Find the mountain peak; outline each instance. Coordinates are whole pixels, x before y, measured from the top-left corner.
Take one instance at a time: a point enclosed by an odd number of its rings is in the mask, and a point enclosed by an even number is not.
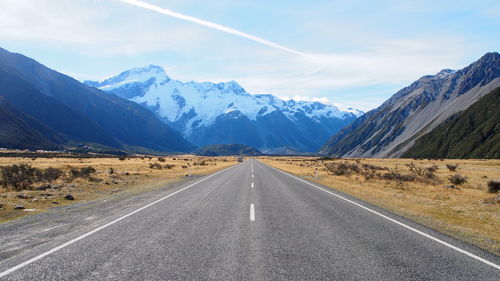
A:
[[[232,80],[228,82],[222,82],[217,84],[218,88],[222,90],[227,90],[234,93],[239,94],[241,94],[245,92],[245,91],[236,81]]]
[[[165,70],[160,66],[151,64],[151,65],[146,66],[142,67],[136,67],[123,72],[116,76],[114,77],[122,77],[139,76],[139,75],[146,78],[149,77],[163,77],[167,79],[170,79],[165,72]]]
[[[160,66],[151,64],[151,65],[143,67],[139,67],[131,69],[136,71],[136,73],[161,73],[165,74],[165,70]]]
[[[133,83],[143,83],[150,84],[154,82],[160,83],[165,81],[169,81],[171,79],[167,75],[164,70],[161,66],[151,64],[147,66],[141,67],[136,67],[122,72],[118,75],[105,79],[101,82],[85,81],[85,84],[103,89],[105,88],[114,87],[118,85],[121,85]]]
[[[455,73],[457,71],[449,69],[448,69],[444,69],[442,70],[435,75],[436,78],[446,78],[451,75]]]
[[[479,61],[486,61],[497,60],[500,56],[500,54],[497,52],[489,52],[487,53],[481,57]]]

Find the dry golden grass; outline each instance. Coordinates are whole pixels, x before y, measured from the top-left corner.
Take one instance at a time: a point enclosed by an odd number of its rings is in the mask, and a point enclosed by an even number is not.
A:
[[[53,183],[63,185],[61,189],[13,191],[0,186],[0,223],[29,214],[43,212],[53,207],[85,202],[105,197],[121,192],[132,192],[137,193],[161,187],[168,183],[178,181],[184,178],[189,174],[194,175],[202,175],[209,174],[228,167],[237,163],[236,158],[232,157],[201,157],[189,155],[163,157],[165,162],[159,161],[158,157],[147,157],[127,158],[123,160],[115,158],[38,158],[0,157],[0,166],[25,163],[37,168],[46,168],[51,167],[63,169],[66,173],[72,168],[80,168],[90,166],[96,168],[96,173],[91,176],[98,181],[91,181],[83,179],[77,179],[71,182],[67,182],[62,178]],[[150,164],[157,163],[163,165],[175,165],[170,169],[151,169]],[[72,201],[63,198],[70,193],[76,199]],[[21,210],[14,210],[16,205],[21,205],[27,209]],[[31,198],[25,199],[17,198],[21,194]],[[206,165],[202,166],[197,164],[204,161]],[[110,167],[115,171],[110,175]]]
[[[487,181],[492,180],[500,180],[500,160],[423,160],[401,159],[352,159],[317,161],[311,161],[319,158],[289,157],[261,157],[260,160],[272,166],[341,191],[406,217],[463,241],[469,242],[496,254],[500,254],[500,202],[494,203],[498,196],[487,192]],[[435,174],[442,183],[420,182],[401,182],[377,179],[367,180],[361,175],[354,173],[349,176],[335,176],[327,173],[324,164],[329,162],[363,163],[396,169],[401,173],[410,173],[406,165],[412,163],[419,167],[429,167],[436,164],[438,168]],[[467,177],[468,181],[457,189],[452,189],[445,187],[451,184],[447,178],[456,173]],[[445,164],[459,165],[455,173],[448,170]],[[315,178],[315,168],[318,168],[318,179]]]

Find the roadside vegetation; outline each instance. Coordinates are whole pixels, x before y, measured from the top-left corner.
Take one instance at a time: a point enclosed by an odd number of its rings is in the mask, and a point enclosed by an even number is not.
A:
[[[500,255],[500,160],[443,160],[389,159],[342,159],[303,157],[261,157],[260,160],[272,166],[346,193],[406,217],[464,241],[474,244]]]
[[[78,158],[71,157],[0,157],[0,222],[9,220],[23,216],[27,214],[41,212],[51,208],[111,196],[127,192],[141,192],[164,186],[168,183],[192,176],[209,174],[237,163],[235,157],[201,157],[189,155],[164,156],[160,157],[145,155],[134,155],[136,156],[104,157],[95,158],[87,157]]]

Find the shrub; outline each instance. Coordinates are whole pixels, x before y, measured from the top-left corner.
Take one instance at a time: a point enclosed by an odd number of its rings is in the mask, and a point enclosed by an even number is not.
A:
[[[448,178],[451,183],[455,185],[461,185],[467,182],[467,177],[459,175],[460,174],[456,174],[452,176],[451,176]]]
[[[395,180],[399,182],[415,181],[416,180],[416,176],[412,174],[402,174],[396,171],[391,171],[388,173],[384,173],[386,174],[381,175],[381,178],[388,180]]]
[[[172,164],[165,164],[163,167],[166,169],[171,169],[176,166]]]
[[[500,181],[494,181],[492,180],[487,182],[488,190],[489,193],[498,193],[500,190]]]
[[[121,161],[125,160],[127,158],[124,156],[120,156],[118,159]]]
[[[363,163],[361,164],[364,169],[369,170],[375,171],[380,170],[388,170],[388,168],[387,167],[383,167],[375,165],[373,165],[369,164]]]
[[[96,172],[95,168],[92,167],[92,166],[89,166],[78,169],[76,168],[71,168],[69,172],[70,179],[82,178],[87,179],[94,173]]]
[[[99,178],[96,178],[91,176],[87,179],[91,182],[96,182],[98,183],[103,182],[103,179]]]
[[[160,170],[162,169],[162,165],[156,162],[154,163],[150,163],[149,165],[150,169],[156,169]]]
[[[449,171],[453,172],[457,170],[455,169],[457,169],[459,165],[458,164],[454,165],[450,164],[446,164],[446,166],[449,170]]]
[[[31,188],[33,183],[36,181],[36,177],[37,169],[32,167],[28,164],[20,164],[18,165],[4,166],[0,167],[2,175],[1,180],[2,185],[6,188],[10,186],[16,191],[18,191]]]
[[[434,173],[431,171],[427,171],[424,173],[424,177],[430,179],[432,179],[436,177]]]
[[[165,158],[159,157],[158,156],[158,161],[160,162],[164,162],[167,160]]]
[[[364,178],[366,181],[370,181],[376,178],[377,174],[376,174],[372,172],[368,172],[363,174]]]
[[[109,175],[110,174],[114,174],[115,171],[114,170],[111,166],[108,170]]]
[[[57,168],[50,167],[43,170],[39,169],[38,168],[36,173],[37,177],[37,181],[44,182],[52,182],[60,178],[64,173],[61,169]]]
[[[416,176],[424,176],[425,172],[425,169],[422,168],[417,166],[413,163],[411,163],[406,165],[409,169],[412,174]]]
[[[433,165],[430,167],[426,168],[427,171],[433,173],[435,173],[438,169],[439,167],[437,165]]]
[[[360,167],[356,164],[351,164],[347,162],[337,163],[334,162],[330,163],[325,163],[325,167],[327,171],[334,175],[341,176],[346,175],[344,176],[348,176],[351,175],[354,171],[354,173],[358,173],[362,171],[361,170]]]

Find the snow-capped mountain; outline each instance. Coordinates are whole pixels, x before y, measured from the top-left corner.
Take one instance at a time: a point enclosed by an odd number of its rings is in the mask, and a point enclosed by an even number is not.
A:
[[[334,106],[315,102],[289,100],[285,101],[269,94],[253,95],[246,92],[239,84],[234,81],[224,83],[198,82],[183,82],[171,79],[160,66],[151,65],[146,67],[127,70],[118,75],[99,82],[88,81],[84,83],[138,103],[154,112],[161,120],[179,130],[188,140],[199,146],[211,144],[239,143],[253,146],[268,152],[287,148],[307,152],[315,151],[332,135],[363,113],[357,110],[343,111]]]

